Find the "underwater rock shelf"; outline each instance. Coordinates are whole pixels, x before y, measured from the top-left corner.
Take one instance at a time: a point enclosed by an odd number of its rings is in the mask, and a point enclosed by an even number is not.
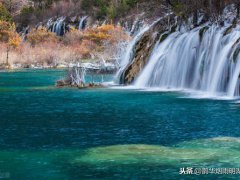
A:
[[[74,87],[80,89],[84,89],[99,88],[104,88],[105,86],[103,84],[99,83],[83,83],[78,85],[69,83],[70,82],[66,82],[65,80],[58,80],[56,84],[57,87]]]

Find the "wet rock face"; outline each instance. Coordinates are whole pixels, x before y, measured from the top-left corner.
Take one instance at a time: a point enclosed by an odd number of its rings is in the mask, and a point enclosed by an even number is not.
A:
[[[173,16],[165,18],[164,18],[160,20],[145,33],[136,45],[133,53],[134,55],[132,61],[126,68],[123,72],[121,76],[121,83],[127,85],[132,83],[143,69],[148,62],[149,58],[154,47],[157,41],[159,41],[161,38],[162,33],[167,32],[169,27],[169,23],[173,24],[175,21]]]

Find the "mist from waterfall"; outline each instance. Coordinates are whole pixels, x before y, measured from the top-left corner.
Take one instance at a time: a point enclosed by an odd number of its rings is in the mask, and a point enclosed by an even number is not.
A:
[[[186,31],[183,33],[178,31],[171,34],[162,42],[158,42],[153,50],[148,63],[133,84],[138,88],[150,88],[177,89],[182,90],[187,89],[204,91],[206,93],[210,95],[222,95],[231,97],[235,96],[239,96],[240,82],[239,78],[240,70],[240,55],[238,55],[240,50],[240,28],[222,27],[218,25],[212,25],[208,26],[204,26],[196,28],[190,31]]]

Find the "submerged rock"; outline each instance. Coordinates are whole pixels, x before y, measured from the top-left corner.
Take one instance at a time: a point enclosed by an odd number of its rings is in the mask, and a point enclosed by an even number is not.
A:
[[[145,164],[145,166],[161,166],[182,167],[192,165],[200,166],[209,167],[213,164],[216,166],[223,165],[227,166],[232,165],[236,166],[240,165],[240,157],[239,159],[240,152],[239,150],[240,142],[239,138],[225,137],[216,137],[218,138],[205,139],[201,139],[192,141],[188,141],[172,146],[149,145],[141,144],[123,145],[119,145],[103,147],[91,148],[87,150],[85,154],[74,158],[71,162],[71,164],[76,165],[84,165],[88,164],[89,166],[98,167],[110,167],[118,165],[138,165]],[[219,165],[218,162],[222,162]]]

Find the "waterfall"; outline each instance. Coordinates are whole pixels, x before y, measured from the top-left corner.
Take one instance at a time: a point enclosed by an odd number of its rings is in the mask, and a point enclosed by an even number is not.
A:
[[[120,83],[121,79],[121,76],[126,67],[130,64],[133,58],[135,52],[134,50],[136,45],[140,40],[144,34],[145,33],[158,22],[164,18],[159,18],[159,19],[155,21],[149,26],[145,25],[134,37],[133,39],[128,45],[126,49],[126,51],[122,57],[120,58],[120,62],[118,62],[120,68],[119,69],[116,75],[115,80],[118,83]]]
[[[133,23],[133,24],[129,32],[129,35],[133,36],[137,34],[141,28],[142,27],[144,26],[144,22],[141,20],[140,20],[137,18]]]
[[[61,17],[59,18],[54,22],[52,26],[52,30],[51,31],[55,33],[57,34],[55,35],[61,36],[65,34],[65,30],[66,26],[65,21],[65,17]],[[48,23],[48,24],[52,23],[52,21],[51,19]],[[49,24],[48,26],[50,26]]]
[[[88,16],[85,16],[81,18],[79,22],[79,26],[78,29],[80,30],[84,30],[86,26]]]
[[[240,87],[239,85],[240,85],[239,79],[240,71],[240,60],[239,60],[238,61],[236,67],[234,68],[234,72],[232,78],[231,76],[231,80],[229,84],[228,92],[228,96],[232,97],[233,96],[236,94],[238,96],[240,95],[239,92],[239,88],[236,87]],[[239,58],[240,59],[240,54],[238,57],[238,60]]]
[[[148,63],[138,76],[134,83],[137,88],[149,88],[154,87],[166,89],[178,89],[182,90],[186,89],[202,91],[210,95],[227,95],[231,97],[235,96],[239,96],[240,81],[239,77],[240,71],[240,27],[235,27],[231,26],[225,27],[221,27],[218,25],[207,25],[195,28],[189,31],[181,32],[178,31],[170,34],[163,42],[157,42],[152,52]],[[127,63],[126,59],[123,63]]]
[[[118,62],[118,63],[120,67],[120,68],[117,73],[115,80],[120,81],[120,77],[126,67],[130,62],[134,53],[134,48],[136,44],[140,39],[145,32],[151,27],[147,26],[143,28],[133,39],[129,44],[126,49],[126,52],[125,52],[123,57],[121,59],[120,57],[120,62]],[[116,82],[118,83],[120,82]]]

